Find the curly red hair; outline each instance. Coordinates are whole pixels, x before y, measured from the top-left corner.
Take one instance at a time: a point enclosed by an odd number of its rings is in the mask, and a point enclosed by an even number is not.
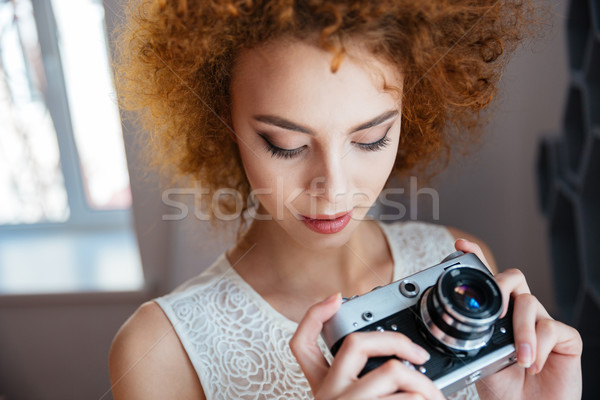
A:
[[[332,53],[331,70],[335,72],[344,59],[345,43],[358,39],[375,57],[398,67],[404,78],[402,98],[402,134],[392,176],[400,176],[410,171],[434,173],[446,165],[452,147],[473,141],[478,137],[480,113],[494,98],[500,77],[508,58],[522,39],[530,37],[534,7],[526,0],[441,0],[431,1],[409,0],[296,0],[267,1],[263,0],[142,0],[127,7],[126,21],[119,30],[114,64],[121,109],[137,111],[137,121],[149,135],[150,155],[155,165],[176,167],[168,171],[172,176],[192,178],[213,192],[221,188],[235,188],[246,200],[250,190],[236,144],[231,138],[230,91],[231,72],[237,52],[282,37],[304,39],[318,35],[318,45]],[[233,210],[238,206],[233,198],[221,198],[221,210]]]

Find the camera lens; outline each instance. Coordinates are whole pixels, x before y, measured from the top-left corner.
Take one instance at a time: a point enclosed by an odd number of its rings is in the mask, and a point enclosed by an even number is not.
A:
[[[467,285],[459,285],[454,288],[452,295],[452,300],[458,307],[462,307],[463,310],[471,312],[480,310],[483,307],[485,299],[482,293],[478,289],[471,287]]]
[[[460,266],[446,270],[438,279],[436,284],[427,289],[421,298],[419,307],[422,321],[428,333],[445,348],[455,351],[470,352],[475,351],[485,345],[493,333],[493,327],[502,310],[502,301],[500,289],[491,275],[479,269],[471,267]]]
[[[488,274],[478,269],[463,266],[445,271],[439,278],[436,287],[436,298],[443,309],[458,321],[477,326],[486,325],[490,322],[490,317],[495,320],[494,315],[501,312],[501,299],[500,290],[493,278]]]

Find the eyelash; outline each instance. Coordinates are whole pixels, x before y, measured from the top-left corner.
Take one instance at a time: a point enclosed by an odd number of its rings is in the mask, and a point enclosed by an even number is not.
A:
[[[273,145],[263,136],[259,134],[266,142],[266,150],[272,153],[272,157],[278,158],[289,159],[294,157],[303,151],[304,146],[300,148],[293,150],[285,150]],[[367,144],[363,144],[359,143],[357,145],[362,149],[366,151],[378,151],[386,147],[392,141],[388,136],[389,129],[385,133],[384,137],[375,142]]]

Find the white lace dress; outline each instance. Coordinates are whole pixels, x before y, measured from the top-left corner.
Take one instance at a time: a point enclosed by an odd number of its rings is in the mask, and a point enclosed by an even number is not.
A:
[[[289,341],[298,325],[279,313],[236,273],[223,253],[206,271],[182,284],[172,292],[155,300],[168,317],[197,373],[207,399],[313,399],[309,385],[289,348]],[[386,224],[379,222],[391,249],[394,263],[394,281],[436,264],[454,250],[454,239],[445,227],[419,222],[397,222]],[[474,384],[452,396],[451,399],[479,399],[476,390]],[[319,345],[330,362],[332,357],[320,337]]]

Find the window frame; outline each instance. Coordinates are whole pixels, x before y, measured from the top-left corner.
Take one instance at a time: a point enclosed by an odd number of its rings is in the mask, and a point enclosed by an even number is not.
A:
[[[16,230],[45,229],[93,228],[131,228],[131,208],[118,210],[96,210],[89,205],[86,198],[79,154],[75,140],[59,44],[58,28],[52,7],[52,2],[48,0],[31,0],[32,7],[47,85],[47,96],[45,102],[52,119],[56,136],[60,159],[60,166],[63,177],[69,211],[67,220],[60,222],[43,221],[32,223],[0,224],[0,234]],[[121,135],[124,130],[121,117]],[[112,69],[109,69],[113,83]],[[107,46],[103,49],[107,52]],[[110,60],[110,53],[107,58]],[[105,38],[107,34],[105,29]]]

